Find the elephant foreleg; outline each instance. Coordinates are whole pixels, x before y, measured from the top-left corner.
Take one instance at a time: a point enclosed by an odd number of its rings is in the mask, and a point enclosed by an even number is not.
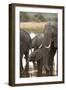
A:
[[[53,42],[50,49],[49,62],[49,64],[48,62],[50,69],[50,75],[54,75],[53,74],[54,69],[53,68],[54,56],[56,52],[56,48],[54,47]]]
[[[33,62],[34,70],[37,68],[37,62],[35,61]]]
[[[42,63],[40,59],[38,62],[37,60],[37,67],[38,71],[37,76],[42,76]]]
[[[30,76],[29,75],[29,61],[27,64],[28,58],[28,56],[29,52],[26,52],[25,55],[26,62],[25,73],[26,77]]]
[[[49,66],[46,66],[45,68],[46,72],[46,76],[49,76],[50,74],[50,70]]]

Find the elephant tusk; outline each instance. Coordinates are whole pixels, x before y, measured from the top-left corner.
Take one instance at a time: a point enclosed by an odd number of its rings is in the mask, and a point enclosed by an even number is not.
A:
[[[40,49],[42,47],[42,43],[39,47]]]
[[[51,44],[47,45],[49,46],[45,46],[45,48],[50,48]]]

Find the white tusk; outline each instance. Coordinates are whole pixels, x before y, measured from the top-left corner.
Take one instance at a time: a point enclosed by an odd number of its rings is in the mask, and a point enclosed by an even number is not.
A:
[[[40,49],[42,47],[42,43],[39,47]]]
[[[50,48],[51,44],[47,45],[49,46],[45,46],[45,48]]]

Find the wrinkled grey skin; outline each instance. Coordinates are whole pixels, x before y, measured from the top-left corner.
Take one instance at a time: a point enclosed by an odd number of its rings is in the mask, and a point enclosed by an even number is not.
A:
[[[42,42],[44,37],[44,33],[39,33],[41,34],[37,34],[32,40],[32,48],[34,48],[34,50],[38,49]]]
[[[57,25],[58,24],[49,22],[45,25],[44,32],[43,30],[44,34],[43,45],[44,47],[47,46],[53,42],[54,42],[54,47],[58,48],[57,47],[57,33],[58,27],[57,29]]]
[[[23,55],[25,55],[26,63],[28,58],[29,52],[29,48],[30,50],[32,45],[31,36],[30,38],[29,33],[21,29],[20,32],[20,74],[21,72],[20,77],[22,77],[23,66],[22,61]],[[28,65],[26,66],[27,68],[28,70]]]
[[[39,33],[41,34],[37,34],[32,40],[32,48],[34,48],[34,51],[38,49],[40,46],[44,38],[44,33]],[[36,66],[35,62],[33,62],[34,68]]]
[[[42,68],[44,65],[45,69],[48,74],[48,75],[53,75],[53,61],[54,61],[54,55],[55,55],[58,45],[57,45],[57,24],[47,23],[44,30],[44,37],[42,42],[42,47],[36,50],[30,54],[30,56],[29,56],[29,61],[37,61],[37,64],[38,64],[38,76],[40,76],[41,73],[42,73]],[[50,46],[49,46],[50,45]],[[48,46],[49,46],[49,47]]]
[[[57,40],[57,36],[58,38],[57,33],[57,29],[58,31],[57,24],[58,23],[53,23],[49,22],[45,25],[44,32],[44,38],[42,44],[43,47],[47,47],[50,43],[50,49],[49,62],[48,64],[50,69],[51,75],[53,74],[53,66],[54,56],[58,47]]]
[[[31,53],[28,60],[31,61],[35,62],[36,60],[37,62],[37,66],[38,72],[38,76],[41,76],[42,74],[42,68],[44,67],[46,71],[46,75],[48,71],[49,73],[48,59],[49,61],[49,49],[44,48],[40,48],[36,50]]]

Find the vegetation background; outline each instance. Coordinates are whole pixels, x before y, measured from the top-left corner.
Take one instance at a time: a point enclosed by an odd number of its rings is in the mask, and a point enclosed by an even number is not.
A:
[[[58,17],[57,13],[46,13],[32,12],[20,12],[20,28],[29,32],[31,32],[38,33],[43,31],[45,24],[49,21],[51,21],[53,23],[57,23],[58,21]]]

